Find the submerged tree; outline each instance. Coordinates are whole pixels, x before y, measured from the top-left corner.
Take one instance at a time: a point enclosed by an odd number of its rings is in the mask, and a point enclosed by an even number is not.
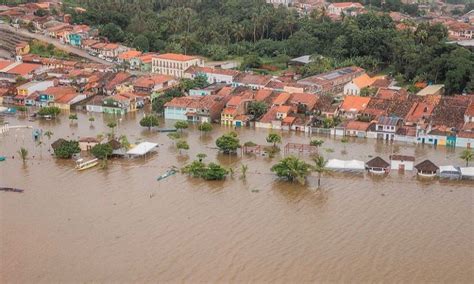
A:
[[[75,123],[73,122],[78,120],[78,118],[77,114],[70,114],[69,117],[68,117],[72,124],[73,123]]]
[[[189,126],[187,121],[180,120],[175,122],[174,127],[180,131],[181,133],[183,129],[187,129]]]
[[[267,136],[266,140],[268,143],[272,143],[273,144],[273,148],[274,148],[278,147],[275,145],[278,144],[282,142],[281,136],[279,134],[275,133],[271,133]]]
[[[314,164],[313,167],[313,171],[317,173],[318,175],[318,188],[320,187],[321,179],[322,174],[328,171],[327,170],[326,166],[327,162],[323,156],[319,155],[313,159]]]
[[[19,151],[18,152],[19,155],[23,162],[24,163],[25,163],[28,156],[28,150],[22,147],[21,147]]]
[[[466,162],[466,167],[469,167],[469,162],[474,159],[474,152],[470,149],[466,149],[464,150],[463,150],[460,156],[460,158]]]
[[[310,173],[311,169],[311,165],[293,156],[289,156],[281,160],[271,168],[271,171],[275,173],[278,177],[287,179],[288,181],[292,182],[296,180],[302,184],[305,184],[306,178]]]
[[[148,115],[144,117],[140,120],[140,125],[143,127],[147,127],[149,131],[150,131],[152,127],[155,127],[159,125],[159,121],[157,116],[153,115]]]
[[[189,150],[189,148],[190,148],[188,143],[186,142],[188,141],[182,140],[178,140],[176,143],[176,147],[179,151],[180,155],[181,154],[181,150]]]
[[[212,131],[213,127],[211,123],[207,122],[204,122],[198,126],[198,130],[204,133],[206,133]]]
[[[240,142],[238,138],[237,137],[237,133],[233,132],[232,132],[225,134],[220,137],[216,140],[216,145],[222,152],[226,154],[235,153],[236,151],[240,146]]]

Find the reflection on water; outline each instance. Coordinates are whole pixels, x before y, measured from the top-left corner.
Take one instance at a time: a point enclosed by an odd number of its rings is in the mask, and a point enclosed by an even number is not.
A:
[[[0,211],[1,245],[0,282],[154,282],[158,281],[269,282],[315,282],[473,282],[474,235],[472,182],[419,180],[409,172],[403,175],[393,172],[386,177],[357,174],[330,173],[322,176],[322,188],[317,190],[317,176],[310,177],[306,186],[278,181],[269,170],[278,158],[218,154],[213,141],[221,134],[232,129],[216,127],[210,134],[202,135],[193,127],[184,132],[191,149],[180,154],[165,133],[152,132],[138,126],[142,112],[117,120],[116,135],[127,134],[129,142],[150,141],[160,144],[158,153],[145,159],[129,160],[112,159],[107,169],[94,168],[83,172],[74,171],[74,162],[52,159],[49,144],[60,137],[94,136],[111,132],[106,124],[115,118],[94,114],[95,120],[91,128],[86,114],[79,114],[78,125],[70,125],[66,115],[59,120],[30,122],[25,119],[9,119],[12,125],[26,124],[55,132],[53,138],[41,149],[32,142],[31,133],[24,130],[13,131],[0,138],[0,154],[15,158],[0,163],[0,185],[24,188],[25,194],[0,193]],[[327,158],[335,158],[367,160],[372,156],[379,155],[388,160],[390,153],[416,155],[418,162],[428,158],[438,164],[463,164],[458,158],[460,150],[395,144],[359,139],[344,144],[330,137],[317,137],[325,141],[322,152]],[[216,161],[235,170],[234,176],[220,182],[208,182],[177,174],[159,182],[155,179],[172,165],[180,167],[194,159],[197,153],[207,153],[206,161]],[[237,129],[241,142],[250,141],[264,145],[268,130]],[[307,142],[310,138],[302,134],[283,133],[284,142]],[[30,158],[25,166],[15,153],[21,147],[28,148]],[[239,170],[242,163],[249,166],[246,180],[241,180]],[[174,122],[163,122],[161,127],[170,127]]]

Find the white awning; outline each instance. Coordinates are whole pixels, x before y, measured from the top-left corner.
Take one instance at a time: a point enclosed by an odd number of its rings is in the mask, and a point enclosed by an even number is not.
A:
[[[127,155],[134,155],[139,156],[144,155],[151,151],[156,147],[158,146],[158,144],[149,142],[142,142],[127,152]]]
[[[439,171],[440,173],[447,172],[454,172],[458,173],[460,172],[459,168],[455,167],[451,165],[447,165],[449,166],[439,166]]]
[[[474,167],[462,167],[460,168],[461,174],[464,177],[474,177]]]
[[[365,164],[363,161],[355,160],[350,160],[348,161],[336,159],[330,159],[327,164],[326,167],[330,169],[339,170],[365,170]]]

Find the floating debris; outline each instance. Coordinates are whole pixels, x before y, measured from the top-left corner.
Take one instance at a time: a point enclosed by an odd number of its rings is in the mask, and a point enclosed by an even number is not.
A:
[[[14,192],[21,193],[25,190],[21,189],[11,188],[4,187],[0,187],[0,191],[10,192]]]

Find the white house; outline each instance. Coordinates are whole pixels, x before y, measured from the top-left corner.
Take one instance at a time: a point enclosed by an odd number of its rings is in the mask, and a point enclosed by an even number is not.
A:
[[[415,157],[411,156],[399,155],[391,155],[390,158],[390,162],[391,168],[392,170],[407,171],[412,171],[414,167],[414,165]]]
[[[194,66],[190,66],[184,73],[185,78],[193,79],[199,75],[205,75],[209,84],[220,83],[233,84],[234,80],[239,73],[238,71],[234,70],[221,69],[217,68],[206,67]]]
[[[383,79],[383,76],[371,77],[365,73],[360,76],[356,78],[355,78],[345,85],[343,91],[344,95],[360,95],[361,90],[365,88],[370,87],[375,81],[379,79]]]
[[[342,14],[342,13],[347,14],[353,15],[353,16],[357,15],[357,10],[365,9],[363,8],[365,7],[361,4],[356,2],[341,2],[339,3],[333,3],[328,6],[327,10],[329,15],[336,15],[338,16]]]

